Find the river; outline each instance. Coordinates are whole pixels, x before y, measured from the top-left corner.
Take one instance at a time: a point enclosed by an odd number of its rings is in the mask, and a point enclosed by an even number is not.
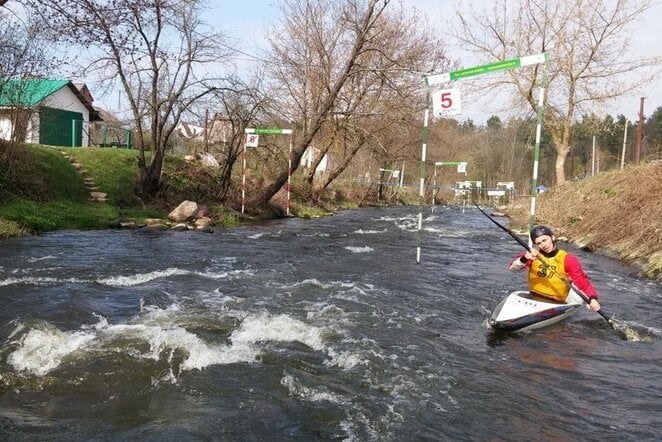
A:
[[[207,233],[146,230],[64,231],[0,242],[0,440],[242,440],[342,440],[357,441],[448,440],[659,441],[662,424],[661,284],[637,276],[636,270],[603,255],[565,247],[578,255],[600,295],[605,313],[638,330],[641,339],[627,340],[610,328],[604,319],[584,308],[567,320],[544,329],[516,335],[496,333],[486,324],[491,311],[507,292],[525,287],[525,275],[508,272],[507,263],[522,247],[473,208],[424,207],[421,264],[415,264],[417,207],[370,208],[343,212],[317,220],[283,219],[264,224]]]

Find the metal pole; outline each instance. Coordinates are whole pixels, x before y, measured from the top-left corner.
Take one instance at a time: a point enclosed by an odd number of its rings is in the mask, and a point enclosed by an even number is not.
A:
[[[644,103],[645,97],[640,97],[640,105],[639,120],[638,124],[636,137],[635,156],[635,164],[639,165],[640,161],[640,157],[641,145],[643,136],[644,122]]]
[[[292,164],[292,134],[290,134],[289,141],[288,164],[288,168],[287,191],[287,198],[286,215],[290,217],[291,193],[291,186]]]
[[[593,135],[592,142],[592,159],[591,176],[594,176],[596,172],[595,168],[596,162],[595,154],[596,152],[596,137],[597,136]]]
[[[433,207],[436,203],[437,189],[436,179],[437,175],[437,165],[436,162],[434,166],[433,183],[433,194],[432,201]],[[434,211],[434,206],[433,209]]]
[[[537,115],[536,140],[534,152],[534,160],[532,178],[531,201],[529,223],[529,230],[531,230],[535,222],[535,213],[537,190],[537,185],[538,171],[542,124],[542,120],[544,104],[545,87],[546,79],[546,64],[543,64],[543,70],[541,84],[539,95]]]
[[[429,105],[430,95],[429,88],[427,88],[426,95],[426,101],[424,113],[424,122],[422,132],[422,145],[420,167],[419,205],[418,222],[417,239],[416,264],[420,263],[421,254],[422,232],[423,205],[424,203],[424,187],[425,173],[426,153],[429,133],[428,131],[429,109]]]
[[[623,143],[621,161],[620,169],[622,170],[624,167],[625,159],[626,147],[627,135],[628,125],[628,121],[627,119],[625,120],[624,133]]]
[[[246,142],[247,138],[246,134],[243,148],[242,157],[242,167],[241,172],[242,176],[241,193],[241,213],[244,214],[245,210],[245,199],[246,177],[246,166],[247,146]]]

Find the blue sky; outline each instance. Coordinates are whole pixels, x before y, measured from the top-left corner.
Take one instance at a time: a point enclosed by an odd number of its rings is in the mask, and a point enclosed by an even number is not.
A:
[[[243,53],[260,55],[261,49],[266,47],[266,33],[278,20],[280,13],[277,0],[211,0],[209,9],[204,16],[206,21],[229,35]],[[640,22],[632,39],[632,50],[636,57],[662,57],[662,33],[659,28],[662,21],[662,0],[656,0],[656,4]],[[630,96],[624,97],[610,107],[599,109],[597,113],[605,113],[613,115],[623,114],[631,120],[637,119],[639,108],[639,97],[645,96],[645,114],[650,115],[654,109],[662,105],[662,81],[658,80],[644,86]],[[456,8],[457,0],[401,0],[405,8],[415,8],[424,13],[431,25],[438,29],[442,28],[444,20],[453,16]],[[468,101],[463,98],[462,108],[464,112],[455,118],[462,120],[470,118],[477,124],[483,124],[493,114],[503,115],[504,104]],[[471,67],[479,63],[449,45],[452,58],[458,59],[463,67]],[[250,56],[238,61],[249,67]],[[104,98],[98,97],[97,103],[104,107]],[[108,101],[117,103],[117,97],[112,97]],[[484,2],[477,2],[481,7]],[[109,108],[115,107],[110,103]]]
[[[216,6],[209,11],[208,20],[223,29],[239,42],[244,51],[251,53],[258,52],[265,43],[265,35],[270,26],[276,22],[280,14],[276,0],[213,0],[212,5]],[[662,33],[659,28],[662,21],[662,1],[656,0],[656,4],[650,10],[641,20],[632,38],[632,50],[636,57],[662,57]],[[631,119],[636,119],[639,111],[639,97],[645,96],[645,114],[649,114],[656,108],[662,105],[662,80],[656,80],[649,84],[643,85],[641,89],[622,99],[609,108],[600,109],[602,113],[622,114]],[[441,29],[445,19],[453,16],[458,2],[454,0],[401,0],[406,8],[416,8],[426,15],[431,25]],[[491,114],[501,111],[484,103],[462,102],[463,112],[458,118],[462,120],[469,118],[482,125]],[[452,56],[459,59],[464,68],[477,64],[456,49],[450,47]],[[483,2],[476,3],[481,6]]]

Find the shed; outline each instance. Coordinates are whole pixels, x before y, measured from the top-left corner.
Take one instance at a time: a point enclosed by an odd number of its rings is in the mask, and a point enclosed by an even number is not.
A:
[[[92,105],[92,96],[84,85],[79,88],[69,80],[34,79],[0,81],[0,138],[9,139],[13,138],[29,143],[64,146],[89,146],[88,123],[101,119]]]

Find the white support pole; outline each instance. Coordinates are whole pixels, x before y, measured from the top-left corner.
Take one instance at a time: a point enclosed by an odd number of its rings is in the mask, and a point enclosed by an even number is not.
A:
[[[596,137],[597,136],[593,135],[592,140],[592,149],[591,170],[591,176],[594,176],[596,172],[596,167],[595,169],[596,161]]]
[[[624,134],[622,151],[620,169],[624,169],[625,160],[626,148],[627,135],[628,127],[628,120],[626,119],[625,121]]]
[[[291,194],[291,186],[292,164],[292,135],[290,132],[289,140],[288,163],[288,168],[287,191],[287,200],[286,215],[290,217]]]

